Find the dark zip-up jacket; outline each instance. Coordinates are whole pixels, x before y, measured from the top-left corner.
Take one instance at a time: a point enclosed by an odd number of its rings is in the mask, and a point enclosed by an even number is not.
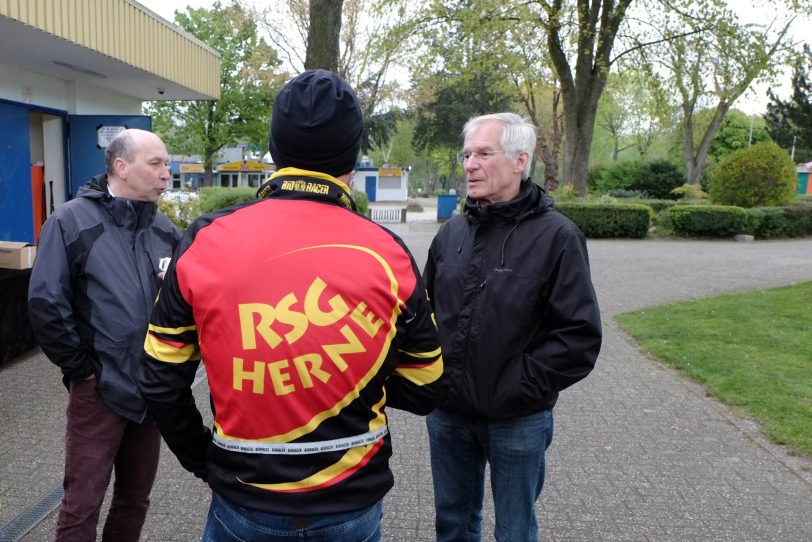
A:
[[[286,167],[273,175],[260,191],[261,200],[238,205],[201,217],[189,228],[178,246],[151,317],[140,384],[162,435],[183,466],[209,483],[213,490],[241,506],[271,513],[297,516],[343,513],[362,509],[381,499],[393,485],[386,408],[395,407],[422,415],[432,411],[443,367],[437,330],[417,266],[403,242],[392,233],[355,212],[347,186],[329,175]],[[205,427],[190,390],[201,359],[206,367],[214,415],[214,430]]]
[[[560,391],[587,376],[594,366],[600,348],[602,335],[598,304],[591,281],[585,238],[574,224],[552,208],[552,200],[536,185],[528,180],[522,183],[519,195],[511,201],[482,206],[469,199],[464,213],[455,216],[442,226],[431,245],[424,276],[439,328],[445,367],[444,396],[439,405],[443,409],[477,417],[490,419],[521,416],[552,408]]]
[[[159,287],[159,266],[162,258],[170,258],[180,236],[173,224],[151,203],[111,197],[107,189],[107,175],[99,175],[78,190],[77,197],[57,208],[43,226],[29,285],[29,313],[34,332],[43,351],[63,372],[65,384],[96,374],[98,390],[109,408],[123,417],[139,423],[145,419],[146,405],[136,384],[136,369],[143,359],[143,343],[149,315]]]

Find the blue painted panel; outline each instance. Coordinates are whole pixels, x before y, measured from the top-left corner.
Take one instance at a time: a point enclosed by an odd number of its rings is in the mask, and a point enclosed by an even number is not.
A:
[[[30,159],[29,115],[27,107],[4,103],[0,103],[0,239],[34,243]]]
[[[365,176],[365,191],[368,197],[368,201],[372,202],[376,201],[377,176]]]
[[[104,154],[104,149],[98,146],[97,129],[102,126],[124,126],[128,128],[137,128],[151,131],[151,120],[149,116],[115,115],[70,115],[69,120],[68,138],[69,142],[69,198],[75,197],[78,189],[93,177],[105,171]]]
[[[797,175],[797,182],[796,193],[799,195],[803,195],[807,194],[808,190],[809,172],[798,172]]]

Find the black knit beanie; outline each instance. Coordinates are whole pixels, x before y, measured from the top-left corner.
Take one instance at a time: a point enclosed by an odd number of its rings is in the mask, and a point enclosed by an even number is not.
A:
[[[288,82],[279,93],[274,102],[270,129],[269,150],[277,167],[295,167],[329,174],[337,177],[354,170],[360,148],[363,125],[362,113],[356,97],[350,86],[336,73],[319,69],[306,71]]]

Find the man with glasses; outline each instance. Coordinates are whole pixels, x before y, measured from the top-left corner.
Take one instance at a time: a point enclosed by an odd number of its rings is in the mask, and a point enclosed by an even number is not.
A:
[[[551,198],[529,178],[536,138],[535,128],[514,113],[501,113],[469,119],[463,130],[464,144],[462,155],[468,193],[464,212],[445,223],[432,242],[424,276],[440,332],[445,368],[445,395],[428,419],[436,514],[437,541],[480,541],[486,463],[490,466],[496,517],[495,539],[502,541],[537,541],[539,536],[534,506],[544,485],[545,454],[553,436],[553,409],[560,391],[587,376],[595,364],[601,344],[600,313],[591,280],[585,238],[574,224],[553,209]]]

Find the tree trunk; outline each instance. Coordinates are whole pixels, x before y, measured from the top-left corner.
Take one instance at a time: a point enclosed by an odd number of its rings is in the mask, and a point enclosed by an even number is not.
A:
[[[322,69],[338,72],[339,46],[343,0],[310,0],[310,12],[305,65],[305,70],[316,69]]]
[[[564,101],[565,129],[565,148],[563,168],[564,183],[572,185],[580,195],[586,195],[590,147],[592,142],[598,101],[604,89],[612,60],[611,53],[615,37],[631,0],[619,0],[614,7],[611,1],[577,0],[578,27],[577,38],[577,56],[574,73],[570,66],[567,54],[564,49],[562,35],[564,8],[562,0],[554,0],[548,11],[549,21],[546,22],[548,47],[555,72],[559,80]]]
[[[702,140],[695,154],[693,150],[693,111],[688,111],[685,107],[683,114],[683,147],[684,159],[686,167],[686,177],[688,184],[699,185],[701,180],[701,175],[707,161],[710,146],[724,118],[730,107],[730,104],[723,102],[718,105],[711,122],[704,134]]]

